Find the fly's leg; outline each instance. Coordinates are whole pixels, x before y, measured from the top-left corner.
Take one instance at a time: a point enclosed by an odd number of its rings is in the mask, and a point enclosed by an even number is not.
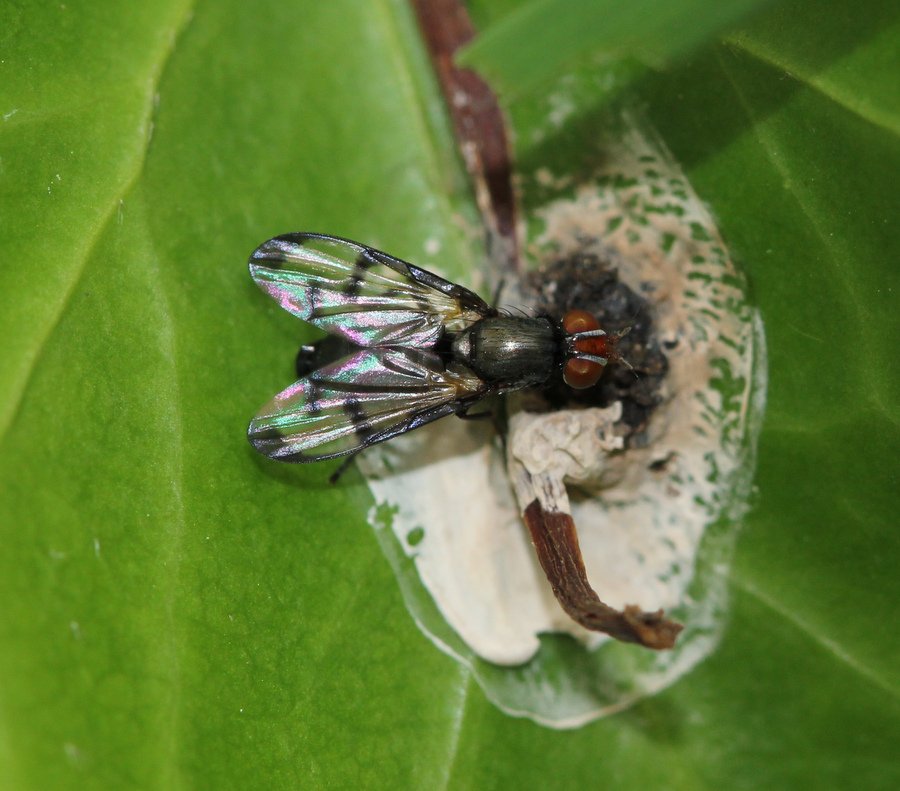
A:
[[[334,472],[330,475],[328,480],[331,485],[336,484],[337,482],[349,468],[359,451],[357,451],[346,457]]]
[[[347,340],[336,336],[327,336],[310,344],[303,344],[296,355],[295,368],[298,377],[303,378],[319,368],[332,363],[351,353],[357,348]]]
[[[468,409],[457,412],[456,414],[460,419],[472,421],[477,420],[494,418],[495,414],[493,410],[488,410],[472,414]]]

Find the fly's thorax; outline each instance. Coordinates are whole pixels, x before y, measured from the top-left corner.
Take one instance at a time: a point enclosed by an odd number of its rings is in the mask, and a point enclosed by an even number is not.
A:
[[[456,337],[452,344],[452,356],[469,367],[486,382],[503,384],[509,387],[524,387],[546,382],[557,367],[561,347],[557,327],[547,318],[490,317],[481,320]]]

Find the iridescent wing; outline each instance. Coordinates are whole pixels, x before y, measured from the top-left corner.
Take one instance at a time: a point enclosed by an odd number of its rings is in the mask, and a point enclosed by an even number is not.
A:
[[[473,292],[425,270],[369,247],[341,238],[309,233],[295,233],[276,237],[262,244],[251,256],[249,266],[253,280],[286,310],[332,334],[340,335],[360,347],[395,345],[424,348],[434,345],[445,327],[451,331],[459,331],[481,318],[497,313]]]
[[[362,349],[338,362],[320,368],[277,395],[250,423],[247,436],[256,449],[272,458],[284,461],[308,462],[348,455],[447,415],[464,411],[472,403],[489,392],[489,386],[469,372],[446,368],[438,356],[426,351],[394,347],[388,348]]]

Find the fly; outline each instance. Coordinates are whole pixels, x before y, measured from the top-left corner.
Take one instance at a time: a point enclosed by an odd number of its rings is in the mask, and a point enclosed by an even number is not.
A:
[[[303,347],[297,363],[302,378],[273,398],[249,424],[248,439],[259,452],[276,460],[303,463],[348,456],[448,415],[469,416],[469,409],[487,397],[547,383],[559,374],[572,389],[593,387],[609,361],[619,360],[615,346],[623,333],[607,334],[592,315],[582,310],[570,310],[560,321],[549,316],[523,317],[504,315],[473,292],[424,269],[357,242],[315,233],[292,233],[270,239],[255,250],[249,260],[250,273],[257,285],[288,311],[330,334],[321,345],[343,347],[339,360],[316,367],[315,347]]]

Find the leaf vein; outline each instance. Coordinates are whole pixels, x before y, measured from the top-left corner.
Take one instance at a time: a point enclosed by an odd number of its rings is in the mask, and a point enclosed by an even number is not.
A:
[[[868,123],[891,133],[896,136],[900,136],[900,125],[897,118],[889,112],[878,112],[878,108],[867,107],[864,103],[853,101],[854,97],[841,93],[837,85],[829,84],[824,80],[818,79],[813,75],[805,75],[792,70],[791,66],[761,48],[755,47],[744,36],[729,36],[724,39],[729,46],[767,66],[776,68],[814,90],[841,108]]]
[[[457,690],[454,715],[451,722],[445,766],[439,787],[443,791],[448,788],[452,780],[455,765],[459,750],[460,739],[472,682],[472,670],[466,665],[460,665],[461,677],[461,682]]]
[[[732,575],[732,583],[741,591],[752,597],[787,621],[840,662],[848,667],[857,674],[893,697],[900,698],[900,691],[875,671],[850,653],[838,642],[823,636],[811,625],[802,620],[795,612],[783,606],[751,583],[737,575]]]

